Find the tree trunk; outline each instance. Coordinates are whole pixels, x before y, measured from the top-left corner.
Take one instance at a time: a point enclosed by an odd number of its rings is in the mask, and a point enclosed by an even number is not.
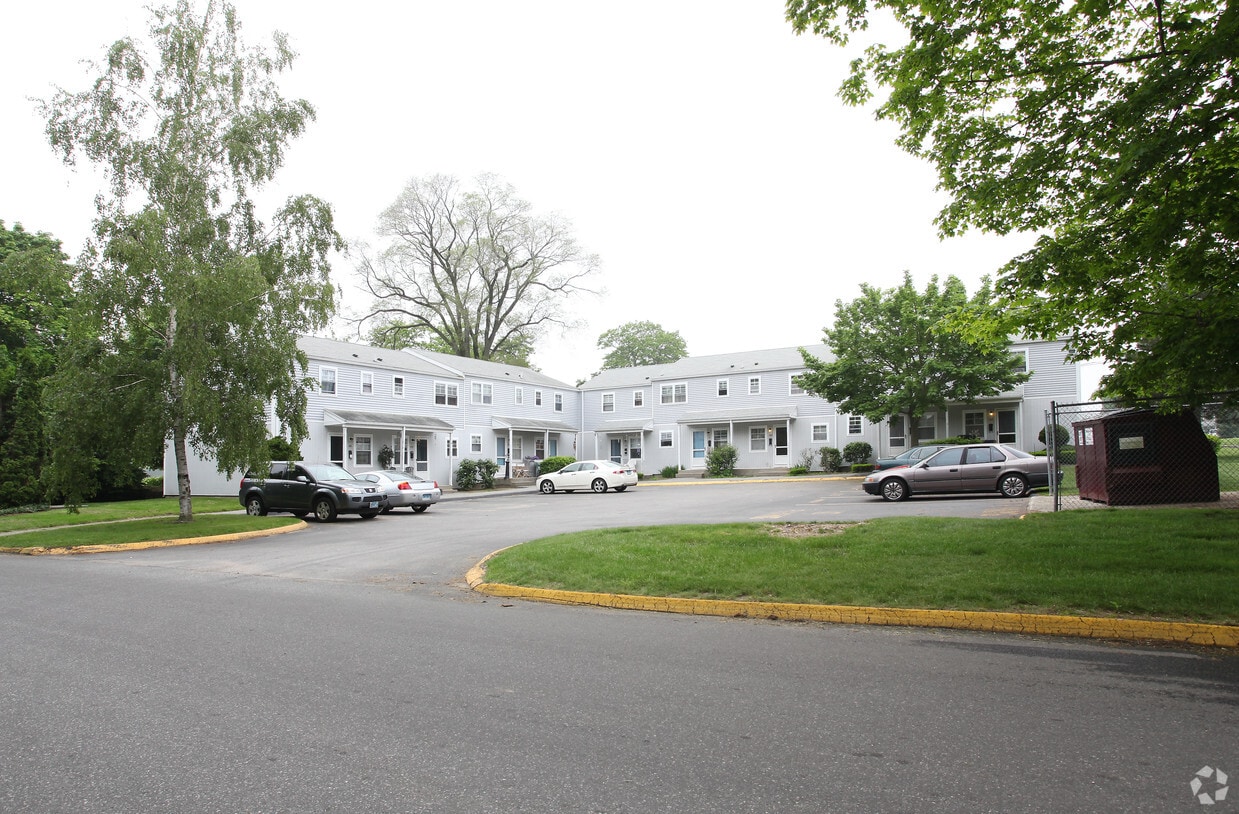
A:
[[[173,442],[175,454],[179,501],[179,522],[192,522],[192,504],[187,455],[186,435],[182,427],[177,426],[173,435]]]

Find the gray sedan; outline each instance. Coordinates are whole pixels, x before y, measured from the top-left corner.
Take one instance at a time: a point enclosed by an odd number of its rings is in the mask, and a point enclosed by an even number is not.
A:
[[[889,501],[899,501],[916,494],[996,491],[1007,497],[1024,497],[1033,488],[1049,486],[1048,460],[1000,443],[948,447],[922,461],[906,467],[872,472],[864,481],[862,487],[866,493],[880,496]]]
[[[442,492],[437,482],[426,480],[418,476],[399,470],[377,470],[356,474],[357,478],[380,485],[388,498],[388,507],[383,510],[384,514],[399,507],[410,507],[414,512],[421,513],[441,498]]]

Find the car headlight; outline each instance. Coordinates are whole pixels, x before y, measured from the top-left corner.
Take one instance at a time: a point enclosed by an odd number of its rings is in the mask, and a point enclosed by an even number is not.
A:
[[[351,495],[358,494],[364,494],[364,489],[357,487],[352,487],[344,486],[346,487],[341,487],[341,491],[345,494]]]

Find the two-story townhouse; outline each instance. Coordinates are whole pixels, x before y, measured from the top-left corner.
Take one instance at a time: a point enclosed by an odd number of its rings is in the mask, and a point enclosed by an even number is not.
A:
[[[830,402],[802,391],[794,379],[806,369],[797,347],[688,358],[667,364],[603,371],[582,386],[582,447],[590,456],[634,463],[644,472],[655,472],[669,466],[687,470],[704,469],[710,449],[728,443],[738,450],[738,469],[786,468],[794,463],[801,450],[843,445],[837,439],[865,440],[876,437],[876,430],[862,421],[849,423]],[[826,353],[825,346],[807,346],[816,356]]]
[[[709,450],[723,443],[737,447],[739,469],[783,469],[798,462],[802,453],[864,440],[880,455],[895,454],[922,440],[962,435],[998,441],[1031,451],[1041,448],[1037,440],[1050,405],[1081,400],[1081,366],[1066,362],[1063,342],[1012,340],[1012,350],[1033,377],[1009,392],[928,414],[912,429],[900,415],[874,425],[862,416],[842,413],[836,404],[804,392],[795,382],[805,365],[797,347],[688,358],[674,363],[603,371],[579,388],[526,368],[420,350],[396,351],[307,336],[298,341],[309,362],[304,374],[316,384],[307,392],[307,437],[300,446],[304,460],[336,462],[356,471],[378,466],[389,454],[394,465],[449,484],[461,458],[495,460],[503,477],[526,474],[528,460],[560,455],[632,462],[649,474],[665,468],[704,469]],[[230,478],[215,472],[214,462],[192,459],[191,476],[197,494],[231,494],[237,489],[239,473]],[[831,359],[826,345],[805,346],[817,358]],[[175,494],[175,478],[165,478],[165,492]],[[173,471],[170,451],[164,468]],[[270,433],[280,432],[272,419]]]
[[[636,464],[643,472],[655,472],[669,466],[690,470],[704,468],[709,450],[724,443],[737,447],[739,469],[785,468],[798,462],[802,453],[828,446],[840,449],[857,440],[871,444],[878,455],[897,454],[909,446],[935,438],[966,435],[1034,450],[1051,402],[1079,401],[1082,386],[1079,366],[1066,362],[1063,342],[1013,340],[1012,351],[1033,378],[1010,391],[922,416],[910,433],[902,415],[874,424],[862,416],[845,414],[835,404],[804,392],[795,382],[805,366],[798,347],[689,358],[668,364],[603,371],[582,386],[582,447],[586,455]],[[829,360],[834,357],[824,344],[804,347],[816,358]]]

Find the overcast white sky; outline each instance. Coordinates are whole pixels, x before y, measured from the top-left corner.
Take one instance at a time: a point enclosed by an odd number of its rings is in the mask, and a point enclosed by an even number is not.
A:
[[[586,327],[546,337],[532,361],[547,374],[573,384],[598,370],[602,354],[594,345],[601,332],[631,320],[649,320],[682,334],[693,356],[819,343],[837,300],[855,298],[860,282],[894,287],[908,269],[922,288],[931,275],[957,275],[974,291],[980,278],[1032,243],[1030,238],[971,235],[940,242],[931,221],[943,203],[930,168],[895,148],[893,126],[875,121],[871,111],[844,107],[835,94],[849,57],[816,36],[794,36],[779,0],[634,0],[620,5],[559,0],[417,0],[324,4],[271,0],[235,0],[248,43],[266,42],[276,28],[288,34],[299,58],[282,82],[285,92],[315,104],[319,118],[296,144],[268,199],[309,192],[332,202],[342,235],[374,244],[376,218],[411,178],[440,172],[467,179],[487,171],[501,176],[540,212],[557,212],[571,220],[580,244],[601,257],[600,296],[580,299],[570,308]],[[59,237],[74,257],[89,234],[99,180],[85,168],[65,168],[48,147],[31,97],[49,97],[57,84],[78,91],[89,81],[81,60],[101,58],[107,45],[124,35],[145,36],[148,18],[141,0],[9,4],[5,11],[6,43],[0,50],[0,142],[5,168],[0,184],[0,220]],[[347,309],[365,306],[348,287],[355,274],[347,257],[334,264]]]

